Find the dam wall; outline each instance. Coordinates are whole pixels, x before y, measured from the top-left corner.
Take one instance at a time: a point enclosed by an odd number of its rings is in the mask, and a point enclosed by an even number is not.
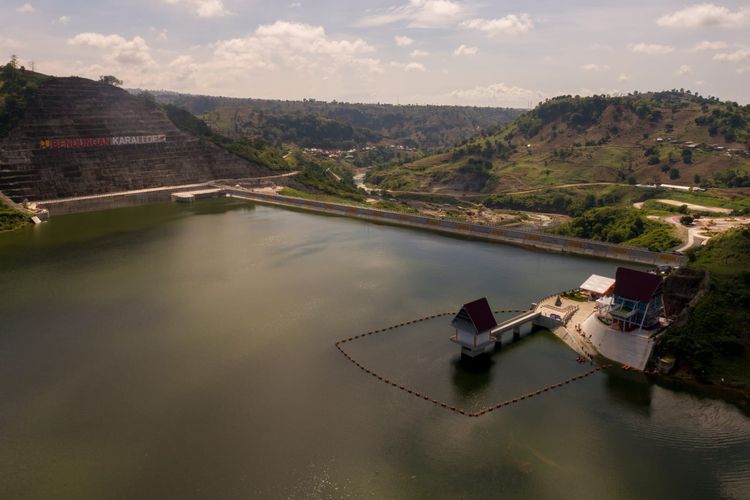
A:
[[[256,177],[271,174],[265,167],[247,161],[217,146],[178,129],[158,106],[144,98],[131,95],[120,88],[80,78],[51,78],[42,84],[30,100],[23,118],[7,137],[0,139],[0,190],[15,202],[47,200],[206,182],[211,180]]]
[[[169,202],[173,194],[190,190],[206,189],[212,186],[204,183],[183,185],[106,194],[36,202],[36,208],[48,210],[50,215],[54,216],[96,211],[119,208]]]
[[[636,247],[516,229],[484,225],[381,210],[285,196],[259,193],[244,189],[223,186],[230,196],[265,204],[295,208],[317,212],[363,219],[387,224],[417,228],[490,241],[506,243],[535,249],[656,266],[660,265],[681,266],[688,260],[683,254],[663,252],[655,252]]]

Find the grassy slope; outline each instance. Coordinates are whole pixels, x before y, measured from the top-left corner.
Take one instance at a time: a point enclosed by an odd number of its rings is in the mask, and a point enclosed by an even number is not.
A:
[[[26,215],[5,205],[1,199],[0,201],[0,232],[14,230],[29,224],[29,217]]]
[[[409,164],[373,172],[368,180],[390,189],[435,191],[446,190],[464,190],[467,183],[461,169],[470,158],[485,158],[491,162],[490,179],[479,191],[501,193],[543,186],[595,181],[626,182],[630,178],[642,183],[670,183],[695,184],[696,174],[703,183],[717,173],[729,169],[750,170],[750,159],[735,155],[731,157],[721,152],[694,150],[690,164],[683,160],[681,142],[688,141],[709,144],[717,143],[730,147],[746,148],[750,129],[750,109],[675,92],[602,99],[596,113],[582,119],[577,112],[561,112],[555,115],[542,106],[502,128],[496,133],[457,147],[448,153],[426,158]],[[737,114],[737,128],[730,132],[722,128],[714,130],[715,123]],[[723,118],[698,125],[695,121],[716,113]],[[573,105],[588,106],[589,100],[569,98]],[[676,169],[680,176],[673,179],[671,169]],[[671,144],[667,138],[675,139],[680,144]],[[656,137],[662,137],[664,142],[656,142]]]
[[[260,140],[240,139],[234,140],[215,132],[203,121],[186,110],[173,105],[164,105],[164,110],[171,121],[179,128],[184,131],[220,146],[247,160],[267,167],[272,170],[288,170],[290,165],[283,159],[281,151]],[[142,93],[142,99],[151,100],[150,95]]]
[[[693,253],[688,267],[704,270],[710,272],[710,289],[690,312],[688,323],[684,326],[670,330],[663,343],[664,349],[677,355],[699,379],[710,382],[722,382],[750,392],[750,331],[747,327],[750,322],[750,229],[736,230],[715,238],[706,246]]]

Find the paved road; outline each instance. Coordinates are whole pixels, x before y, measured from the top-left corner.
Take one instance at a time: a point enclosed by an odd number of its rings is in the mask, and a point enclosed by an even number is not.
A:
[[[448,196],[464,200],[468,200],[487,197],[490,194],[515,195],[526,194],[554,189],[595,186],[618,185],[622,185],[631,186],[627,184],[613,182],[590,182],[586,183],[575,183],[551,186],[547,186],[517,191],[484,194],[478,193],[469,193],[453,191],[430,192],[418,191],[385,190],[390,194],[415,195],[425,195]]]

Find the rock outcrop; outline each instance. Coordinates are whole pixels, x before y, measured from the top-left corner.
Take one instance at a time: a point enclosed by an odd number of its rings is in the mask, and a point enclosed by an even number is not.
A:
[[[270,174],[265,167],[251,163],[213,144],[179,130],[158,106],[116,87],[80,78],[52,78],[42,84],[30,103],[24,118],[8,137],[0,140],[0,190],[17,202],[26,199],[33,201],[202,182],[216,179],[256,177]],[[136,138],[125,141],[121,138]]]

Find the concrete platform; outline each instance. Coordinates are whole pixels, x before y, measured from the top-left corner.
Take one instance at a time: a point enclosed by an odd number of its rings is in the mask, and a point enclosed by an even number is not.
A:
[[[222,196],[224,194],[224,190],[219,188],[213,188],[209,189],[172,193],[171,196],[172,201],[184,203],[189,203],[201,199],[214,198]]]

